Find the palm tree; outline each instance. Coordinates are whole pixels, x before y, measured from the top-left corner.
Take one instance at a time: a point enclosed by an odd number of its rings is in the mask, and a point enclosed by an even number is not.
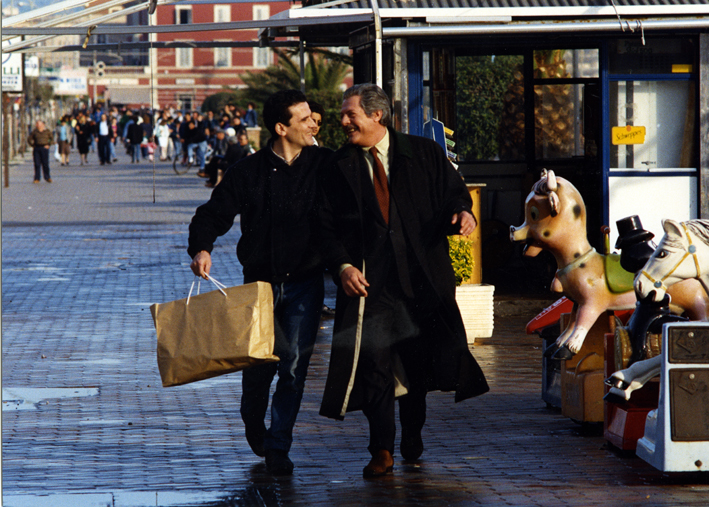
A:
[[[282,50],[274,49],[278,59],[278,64],[269,67],[262,72],[248,72],[240,76],[248,88],[242,92],[245,97],[257,103],[263,103],[267,97],[279,90],[286,89],[301,89],[299,56],[297,49]],[[307,62],[304,71],[306,95],[316,91],[339,92],[342,84],[351,69],[351,57],[323,49],[307,49],[306,54]]]

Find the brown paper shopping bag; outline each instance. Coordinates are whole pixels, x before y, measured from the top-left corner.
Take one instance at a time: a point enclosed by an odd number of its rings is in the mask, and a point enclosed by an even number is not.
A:
[[[185,384],[240,370],[249,366],[280,360],[273,353],[274,341],[273,302],[271,285],[262,281],[244,285],[221,289],[194,296],[167,303],[155,304],[150,307],[157,333],[157,359],[163,387]]]

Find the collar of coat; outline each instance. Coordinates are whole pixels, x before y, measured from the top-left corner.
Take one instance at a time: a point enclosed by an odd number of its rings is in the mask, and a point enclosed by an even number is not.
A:
[[[390,152],[392,149],[395,156],[403,156],[409,158],[413,158],[413,150],[409,139],[406,135],[399,132],[390,127],[387,127],[390,137]],[[359,152],[356,150],[361,150],[360,146],[348,144],[337,152],[337,162],[355,156],[359,156]]]

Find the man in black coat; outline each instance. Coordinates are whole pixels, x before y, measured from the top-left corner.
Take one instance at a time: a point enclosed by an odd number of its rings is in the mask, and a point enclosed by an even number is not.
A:
[[[400,451],[404,460],[417,460],[424,450],[421,433],[425,420],[427,390],[454,390],[456,402],[482,394],[489,389],[482,371],[468,349],[464,326],[455,299],[455,280],[448,252],[447,234],[470,234],[476,226],[466,185],[434,141],[398,133],[388,126],[391,121],[390,102],[383,90],[374,84],[356,85],[345,92],[340,121],[350,143],[334,154],[332,163],[322,171],[322,248],[325,264],[336,276],[338,287],[333,342],[328,376],[320,413],[341,420],[347,411],[362,409],[369,422],[371,462],[362,470],[366,478],[391,473],[396,430],[394,400],[398,395],[402,432]]]
[[[196,276],[208,277],[211,266],[211,253],[215,239],[230,230],[236,215],[240,215],[241,237],[237,246],[237,256],[242,265],[245,283],[260,281],[270,282],[273,288],[275,340],[274,354],[280,358],[280,362],[250,367],[243,371],[241,410],[247,441],[256,455],[265,456],[267,468],[274,476],[291,474],[294,466],[288,455],[292,442],[292,432],[303,394],[306,374],[319,326],[319,319],[324,295],[322,262],[318,252],[317,177],[319,166],[332,151],[312,146],[313,123],[305,96],[297,90],[286,90],[273,94],[264,104],[263,119],[272,136],[265,148],[233,165],[213,192],[209,201],[198,208],[189,229],[189,253],[193,260],[191,267]],[[267,431],[264,422],[269,400],[269,390],[276,372],[278,381],[271,405],[271,425]]]

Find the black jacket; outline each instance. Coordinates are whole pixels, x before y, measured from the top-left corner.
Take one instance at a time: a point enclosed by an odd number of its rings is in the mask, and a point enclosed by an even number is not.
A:
[[[455,298],[455,279],[448,251],[447,236],[458,232],[450,223],[453,213],[471,210],[471,199],[463,181],[448,161],[442,149],[434,141],[399,133],[390,128],[390,197],[397,210],[396,223],[391,220],[388,228],[384,223],[374,193],[368,174],[362,150],[349,144],[336,152],[321,176],[322,256],[327,267],[336,274],[342,264],[349,263],[362,270],[370,285],[364,303],[364,312],[390,277],[389,271],[402,273],[413,289],[416,300],[437,317],[425,323],[424,335],[427,341],[431,378],[426,381],[428,390],[456,391],[456,402],[482,394],[489,389],[483,373],[468,349],[465,330]],[[351,374],[356,369],[359,338],[358,318],[362,300],[346,295],[335,277],[338,288],[330,364],[320,414],[341,420],[347,411],[358,410],[362,403],[361,387]],[[383,259],[379,246],[381,234],[388,235],[394,254]],[[424,372],[407,372],[407,375],[424,375]]]
[[[239,162],[228,170],[208,202],[198,208],[189,228],[189,254],[192,258],[201,250],[211,252],[216,238],[226,233],[232,226],[236,215],[240,215],[241,237],[237,246],[237,256],[243,267],[245,282],[262,281],[274,283],[303,279],[322,270],[318,247],[317,177],[320,165],[332,152],[326,148],[306,147],[290,167],[273,153],[269,143],[265,148]]]

